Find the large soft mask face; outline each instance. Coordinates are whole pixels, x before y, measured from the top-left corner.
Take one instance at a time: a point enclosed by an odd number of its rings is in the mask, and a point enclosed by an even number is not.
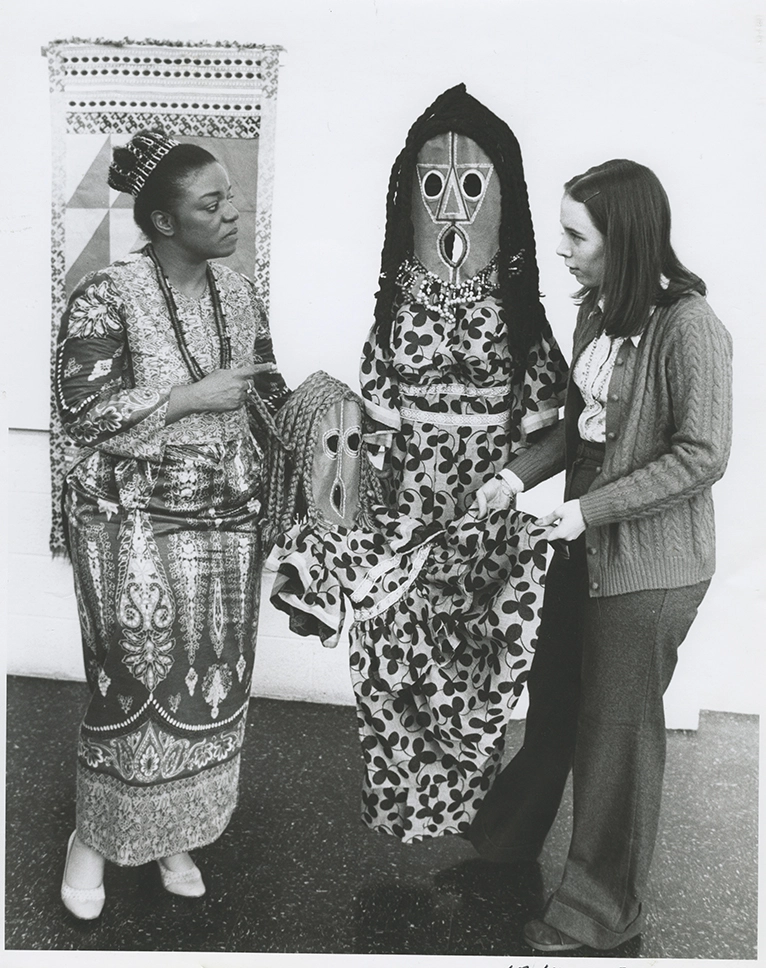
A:
[[[427,141],[418,154],[413,188],[412,217],[414,232],[414,254],[427,269],[449,282],[458,284],[472,277],[489,263],[499,249],[499,232],[501,213],[501,196],[499,182],[494,166],[482,148],[469,137],[449,131]]]

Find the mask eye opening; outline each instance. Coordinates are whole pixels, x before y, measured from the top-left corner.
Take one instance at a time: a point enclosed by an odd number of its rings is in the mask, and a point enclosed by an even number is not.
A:
[[[355,457],[359,455],[361,444],[361,433],[359,428],[352,428],[345,437],[346,451],[350,456]]]
[[[323,449],[327,456],[334,460],[337,458],[340,444],[340,436],[338,430],[330,430],[324,434],[322,444],[323,442]]]
[[[471,199],[476,199],[480,197],[485,187],[485,183],[483,175],[479,172],[475,170],[470,170],[463,175],[461,181],[462,188],[464,195]]]
[[[435,170],[431,170],[424,177],[422,181],[422,189],[426,198],[437,199],[442,192],[445,184],[444,179],[441,173]]]

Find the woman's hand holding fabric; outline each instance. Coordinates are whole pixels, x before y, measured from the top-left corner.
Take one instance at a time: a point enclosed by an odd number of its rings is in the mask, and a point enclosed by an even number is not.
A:
[[[512,505],[516,492],[511,483],[502,476],[498,475],[486,482],[475,492],[474,501],[469,510],[478,519],[484,518],[489,511],[499,509],[506,510]]]
[[[537,519],[535,523],[541,526],[553,526],[552,530],[547,536],[549,541],[557,540],[572,541],[585,531],[585,523],[582,513],[579,500],[571,500],[562,504],[552,512]]]

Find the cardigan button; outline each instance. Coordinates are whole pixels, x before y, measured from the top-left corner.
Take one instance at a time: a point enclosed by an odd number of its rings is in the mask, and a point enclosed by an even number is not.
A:
[[[610,395],[609,399],[614,402],[615,402],[619,401],[620,397],[617,393],[614,393]]]
[[[600,587],[598,582],[592,581],[594,582],[591,582],[590,586],[592,590],[597,591]]]
[[[596,474],[600,474],[602,472],[602,468],[603,467],[599,466],[595,468],[595,472]]]
[[[590,555],[596,555],[597,553],[597,548],[593,546],[588,546],[587,549],[587,553]]]
[[[614,440],[617,438],[617,434],[614,432],[610,432],[606,435],[609,440]]]
[[[619,357],[616,361],[616,365],[619,366],[625,365],[624,364],[624,359],[620,358]]]

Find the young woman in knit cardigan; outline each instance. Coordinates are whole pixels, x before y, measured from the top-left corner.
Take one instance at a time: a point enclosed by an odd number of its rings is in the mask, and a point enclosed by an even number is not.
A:
[[[656,836],[665,757],[664,694],[676,664],[677,656],[714,572],[714,526],[711,487],[726,469],[731,437],[731,338],[705,300],[706,285],[680,263],[670,244],[670,210],[666,194],[654,172],[632,161],[614,160],[591,169],[567,182],[561,208],[562,239],[557,251],[581,287],[569,387],[563,421],[477,493],[476,513],[509,504],[513,495],[566,468],[565,502],[541,520],[558,546],[549,571],[538,644],[528,680],[530,702],[523,747],[499,777],[480,808],[470,832],[475,848],[486,858],[510,862],[536,859],[555,817],[570,768],[574,785],[573,833],[563,877],[540,919],[525,925],[525,940],[544,953],[581,948],[611,949],[640,933],[643,924],[642,899]]]

